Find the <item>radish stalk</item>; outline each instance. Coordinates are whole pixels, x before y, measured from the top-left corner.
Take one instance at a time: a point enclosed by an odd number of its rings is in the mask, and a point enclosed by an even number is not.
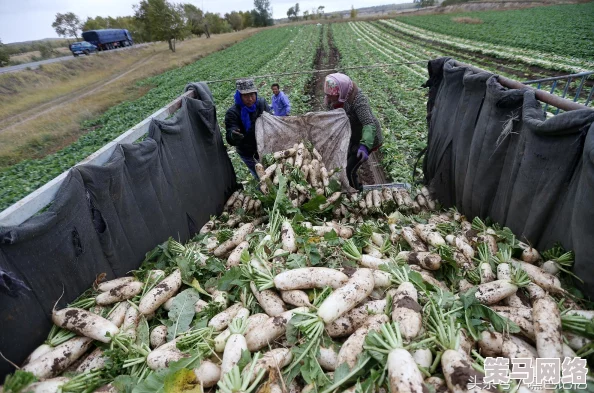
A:
[[[516,293],[518,288],[528,285],[530,281],[527,274],[521,269],[515,268],[512,274],[511,280],[498,280],[479,285],[475,294],[476,299],[483,304],[490,305],[494,304]]]
[[[536,348],[538,351],[538,356],[542,358],[559,358],[563,357],[563,338],[561,335],[561,317],[557,304],[554,300],[547,296],[534,302],[534,306],[532,312],[532,317],[534,321],[534,333],[536,337]]]
[[[274,317],[280,315],[287,310],[286,309],[285,305],[281,298],[277,295],[275,291],[267,290],[258,291],[255,284],[251,281],[250,287],[259,304],[269,316]]]
[[[234,319],[247,318],[246,326],[246,330],[244,336],[253,329],[260,327],[258,326],[268,320],[269,316],[266,314],[260,313],[249,316],[249,310],[245,309],[241,309],[238,313]],[[231,335],[230,328],[228,328],[215,337],[214,342],[214,348],[216,352],[224,352],[226,342],[230,335]]]
[[[413,357],[407,350],[403,348],[403,341],[400,333],[401,329],[397,321],[392,324],[387,323],[380,326],[381,333],[371,332],[368,336],[366,343],[379,343],[379,349],[377,345],[366,345],[365,348],[387,353],[387,366],[389,383],[391,392],[405,392],[423,393],[423,377]]]
[[[399,285],[393,296],[392,303],[392,321],[397,322],[400,329],[399,333],[408,341],[418,336],[421,330],[422,324],[421,306],[418,303],[417,289],[409,282],[409,278],[408,274],[410,270],[407,266],[399,266],[391,262],[387,267],[387,271],[391,274],[393,282]]]
[[[240,359],[242,351],[247,349],[247,344],[244,336],[247,326],[247,318],[235,318],[231,323],[229,329],[231,334],[227,340],[224,351],[221,366],[221,374],[224,375],[231,371],[232,368],[236,366]]]
[[[133,281],[115,287],[98,295],[96,298],[96,304],[103,306],[109,305],[129,299],[130,299],[137,295],[142,291],[144,284],[138,281]]]
[[[265,374],[265,370],[260,370],[256,375],[255,370],[255,366],[260,357],[260,353],[256,353],[247,373],[242,376],[238,366],[236,365],[227,373],[222,376],[222,378],[217,385],[219,389],[222,393],[249,393],[253,391]],[[255,374],[255,377],[250,385],[250,382]]]
[[[426,252],[417,252],[403,251],[398,254],[398,258],[399,258],[405,261],[410,265],[418,265],[425,269],[430,270],[438,270],[441,266],[441,259],[440,255],[432,253]]]
[[[91,338],[105,343],[109,343],[113,337],[119,332],[119,328],[106,319],[82,309],[76,308],[67,308],[57,311],[53,309],[52,316],[52,321],[58,326],[72,331],[79,335]]]
[[[419,252],[427,252],[428,250],[427,246],[416,236],[415,232],[412,228],[408,227],[403,227],[401,233],[402,237],[410,246],[414,251]]]
[[[288,252],[293,253],[297,251],[297,247],[296,243],[295,234],[289,220],[285,219],[282,224],[282,229],[281,234],[283,249]]]
[[[86,337],[76,337],[56,347],[51,351],[39,357],[35,360],[24,366],[21,370],[30,372],[40,379],[48,378],[59,374],[83,355],[91,346],[93,339]]]
[[[181,271],[177,268],[173,273],[164,279],[156,286],[148,292],[142,297],[138,306],[139,311],[143,314],[146,315],[150,314],[155,311],[178,291],[182,284]]]
[[[309,268],[301,268],[289,270],[278,274],[274,278],[274,286],[278,289],[284,291],[302,289],[307,289],[318,288],[322,289],[326,287],[338,288],[348,281],[348,277],[343,273],[337,270],[323,267],[311,267]]]
[[[368,318],[364,325],[359,328],[344,342],[339,351],[337,358],[337,367],[340,367],[341,364],[346,363],[350,368],[354,367],[357,362],[357,359],[364,350],[365,341],[368,334],[373,331],[379,331],[382,325],[389,322],[389,318],[383,314],[375,315]]]

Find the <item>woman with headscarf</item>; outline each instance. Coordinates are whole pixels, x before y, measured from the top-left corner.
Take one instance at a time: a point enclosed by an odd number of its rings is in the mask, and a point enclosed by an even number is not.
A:
[[[226,112],[225,119],[226,139],[229,144],[235,146],[237,152],[254,177],[258,179],[255,166],[259,159],[257,151],[257,146],[255,134],[255,127],[256,119],[265,111],[270,113],[270,108],[265,99],[257,96],[257,90],[252,79],[236,80],[235,104]]]
[[[351,129],[351,134],[347,159],[346,175],[352,188],[361,189],[362,187],[358,180],[357,172],[359,168],[364,162],[368,160],[370,154],[381,146],[383,138],[378,120],[373,114],[367,98],[354,82],[347,76],[341,73],[333,73],[326,77],[324,86],[325,100],[325,104],[329,110],[343,108],[349,118]]]

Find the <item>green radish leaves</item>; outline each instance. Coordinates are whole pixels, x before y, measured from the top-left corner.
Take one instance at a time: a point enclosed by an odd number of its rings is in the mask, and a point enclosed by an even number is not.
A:
[[[169,320],[164,322],[168,326],[167,339],[168,341],[172,340],[180,334],[188,330],[195,314],[195,305],[199,298],[199,293],[193,287],[185,290],[175,297],[171,308],[168,313]]]
[[[242,350],[240,359],[237,364],[237,365],[241,371],[242,370],[252,361],[252,357],[250,352],[249,351],[244,349],[245,350]]]
[[[146,318],[144,315],[140,318],[136,332],[136,344],[140,346],[145,343],[146,347],[150,345],[150,337],[149,326]]]
[[[334,230],[324,234],[324,239],[330,247],[331,246],[339,246],[341,243],[340,237],[337,234]]]
[[[301,254],[290,254],[287,258],[286,266],[290,269],[294,269],[306,267],[307,265],[307,260],[305,255]]]
[[[241,267],[236,266],[229,269],[231,270],[226,271],[224,275],[218,280],[218,284],[217,288],[222,291],[228,291],[235,286],[239,286],[243,285],[242,272]]]
[[[110,383],[114,386],[118,393],[132,393],[134,387],[138,385],[138,378],[127,375],[119,375]]]
[[[316,195],[316,196],[312,198],[306,203],[301,206],[301,209],[306,212],[315,212],[319,211],[321,205],[325,203],[326,203],[326,197],[323,195]]]
[[[464,316],[469,332],[476,341],[480,338],[480,332],[486,328],[483,323],[483,319],[489,321],[495,330],[498,332],[520,333],[520,329],[514,322],[500,315],[487,306],[479,303],[475,296],[477,288],[475,287],[460,295],[460,300],[462,301],[464,309]]]
[[[292,381],[296,376],[301,375],[304,380],[308,383],[314,383],[318,386],[323,386],[329,383],[329,381],[321,367],[316,357],[319,353],[319,345],[315,345],[313,349],[309,349],[307,343],[300,346],[295,345],[291,350],[293,354],[293,358],[296,359],[302,358],[301,362],[293,367],[291,367],[286,377],[286,381]]]
[[[20,370],[16,370],[14,374],[5,376],[3,391],[6,393],[19,393],[27,386],[32,383],[37,381],[37,379],[32,373]]]
[[[193,275],[196,269],[196,265],[191,263],[189,259],[184,257],[176,257],[175,261],[177,265],[180,270],[183,282],[187,284],[192,283]]]

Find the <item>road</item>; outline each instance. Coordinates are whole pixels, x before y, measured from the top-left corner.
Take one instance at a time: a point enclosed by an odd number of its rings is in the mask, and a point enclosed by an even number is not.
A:
[[[4,67],[0,68],[0,74],[19,71],[27,69],[35,69],[44,64],[48,64],[65,61],[74,60],[78,58],[71,55],[66,56],[55,58],[34,62],[12,66]],[[114,51],[127,50],[129,49],[143,47],[150,44],[140,44],[130,47],[126,47],[108,51],[107,53]],[[80,59],[85,56],[79,56]]]

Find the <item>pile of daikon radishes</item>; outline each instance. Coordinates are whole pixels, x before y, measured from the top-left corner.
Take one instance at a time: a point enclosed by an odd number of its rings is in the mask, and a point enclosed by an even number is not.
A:
[[[328,177],[309,174],[323,172],[322,161],[301,146],[274,154],[278,162],[274,171],[259,169],[262,193],[236,193],[228,200],[226,212],[208,222],[192,240],[183,245],[172,238],[149,253],[141,268],[128,276],[97,283],[69,307],[51,312],[54,325],[46,343],[33,352],[21,369],[6,379],[3,392],[89,392],[96,391],[128,393],[199,391],[238,392],[481,392],[485,357],[530,358],[587,357],[593,353],[592,335],[593,311],[585,310],[582,301],[561,286],[570,276],[571,253],[556,247],[540,254],[533,247],[517,241],[509,229],[489,225],[477,218],[470,221],[455,211],[428,211],[435,205],[426,189],[413,199],[407,192],[374,191],[359,200],[332,190]],[[501,391],[537,391],[513,379],[509,385],[496,387]],[[313,192],[330,196],[305,210],[298,208],[312,201]],[[347,206],[346,213],[334,218],[334,210]],[[306,178],[309,186],[303,194],[299,187]],[[372,221],[364,213],[376,215]]]
[[[311,145],[303,142],[291,148],[270,154],[255,166],[258,177],[258,191],[268,196],[271,189],[278,187],[280,178],[286,179],[286,191],[292,206],[296,208],[309,203],[309,208],[322,211],[331,209],[333,218],[339,220],[344,224],[361,222],[366,218],[379,215],[399,209],[404,212],[416,213],[436,210],[436,204],[426,187],[421,187],[414,200],[405,188],[381,188],[348,194],[342,193],[338,177],[339,169],[328,170],[320,153]],[[262,213],[262,203],[257,194],[252,192],[237,191],[228,200],[224,210],[232,213],[230,223],[239,223],[238,214],[258,215]]]

